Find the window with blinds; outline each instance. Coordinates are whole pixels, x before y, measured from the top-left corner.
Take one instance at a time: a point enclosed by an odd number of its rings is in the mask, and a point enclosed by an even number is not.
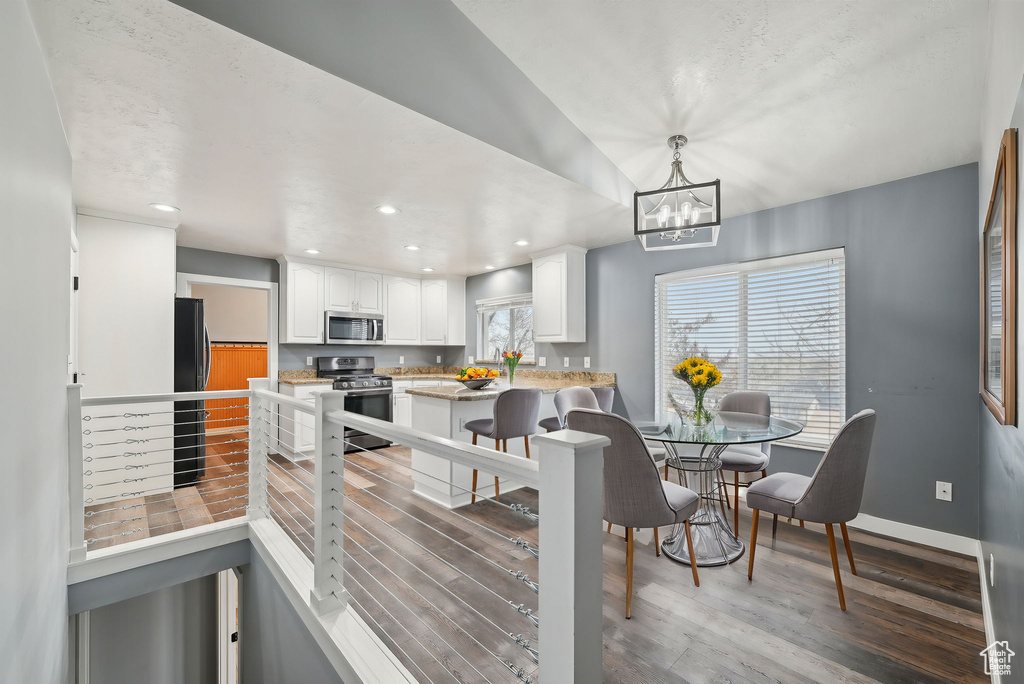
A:
[[[660,416],[672,411],[668,393],[690,394],[690,388],[672,375],[672,368],[686,357],[701,356],[716,364],[723,373],[723,381],[707,395],[714,401],[730,392],[740,390],[763,391],[771,396],[773,415],[803,422],[806,430],[786,443],[824,449],[845,420],[845,250],[838,249],[667,274],[657,276],[655,289],[656,323],[656,407]]]
[[[521,294],[478,300],[477,307],[480,333],[478,339],[477,358],[482,362],[486,361],[500,363],[502,351],[517,350],[523,353],[522,361],[532,362],[534,358],[533,323],[532,293]]]

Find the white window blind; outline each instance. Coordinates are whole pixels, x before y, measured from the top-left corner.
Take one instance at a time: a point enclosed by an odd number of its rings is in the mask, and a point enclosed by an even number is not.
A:
[[[672,410],[667,393],[689,394],[691,389],[672,375],[672,368],[686,357],[701,356],[715,363],[723,373],[723,381],[707,395],[715,400],[737,389],[769,393],[774,415],[803,422],[806,430],[786,443],[824,449],[845,420],[845,251],[839,249],[667,274],[656,278],[656,407],[661,416]]]

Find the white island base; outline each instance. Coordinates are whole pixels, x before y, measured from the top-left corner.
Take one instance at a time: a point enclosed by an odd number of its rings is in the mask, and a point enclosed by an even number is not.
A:
[[[491,398],[471,401],[447,399],[411,394],[412,402],[411,411],[413,428],[433,435],[468,443],[472,441],[472,433],[462,427],[468,421],[483,418],[493,418],[495,392],[489,392]],[[412,449],[412,463],[415,493],[447,508],[456,508],[471,503],[472,469],[432,455]],[[478,497],[494,498],[494,475],[481,470],[478,474]],[[543,394],[540,418],[555,415],[553,394]],[[523,438],[508,439],[508,453],[525,457],[526,452]],[[498,483],[501,495],[519,488],[523,485],[502,478]],[[477,445],[494,449],[494,441],[480,436]]]

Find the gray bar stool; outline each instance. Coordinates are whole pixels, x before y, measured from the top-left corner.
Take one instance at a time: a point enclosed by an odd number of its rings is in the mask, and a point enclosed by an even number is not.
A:
[[[494,405],[493,419],[478,419],[466,422],[465,426],[472,434],[472,442],[475,446],[479,436],[495,440],[495,450],[507,452],[507,439],[523,437],[526,451],[526,458],[530,458],[529,436],[535,434],[537,430],[542,394],[540,389],[508,389],[497,396]],[[478,470],[474,468],[472,476],[472,494],[471,503],[475,503],[477,487]],[[494,477],[495,499],[499,499],[499,477]]]
[[[562,430],[565,424],[566,415],[571,409],[580,408],[609,412],[610,407],[610,401],[608,401],[609,409],[604,409],[594,389],[586,387],[570,387],[558,391],[554,397],[554,404],[557,415],[540,420],[539,426],[550,432]]]

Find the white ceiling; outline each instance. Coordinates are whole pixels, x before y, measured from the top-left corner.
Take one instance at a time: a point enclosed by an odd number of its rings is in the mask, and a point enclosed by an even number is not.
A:
[[[459,275],[526,262],[528,252],[568,242],[594,247],[631,238],[630,208],[163,0],[110,3],[91,0],[31,0],[74,159],[74,197],[80,206],[163,219],[148,203],[165,202],[181,207],[179,245],[271,257],[317,247],[324,259],[412,272],[424,266]],[[683,167],[694,181],[722,178],[723,214],[732,216],[977,160],[988,4],[984,0],[730,1],[687,0],[454,2],[641,189],[656,187],[668,176],[667,136],[680,131],[690,137]],[[403,212],[387,218],[374,210],[388,202]],[[524,249],[510,244],[521,237],[533,243]],[[402,249],[409,243],[424,247],[415,253]]]
[[[693,182],[722,178],[723,215],[733,216],[966,163],[979,159],[981,96],[986,63],[987,0],[647,0],[628,2],[525,0],[454,0],[455,4],[641,189],[655,189],[669,176],[667,136],[683,132],[690,141],[683,154],[683,168]]]
[[[37,0],[32,5],[72,152],[74,197],[78,206],[164,219],[169,217],[148,207],[151,201],[180,206],[179,245],[268,257],[320,248],[320,259],[412,272],[428,266],[440,273],[467,274],[528,261],[528,252],[569,241],[591,247],[623,241],[631,234],[631,210],[571,182],[163,0],[104,3],[87,0]],[[391,203],[402,212],[389,218],[374,208]],[[403,249],[409,243],[423,247],[418,253]],[[512,245],[517,239],[529,240],[528,248]]]

